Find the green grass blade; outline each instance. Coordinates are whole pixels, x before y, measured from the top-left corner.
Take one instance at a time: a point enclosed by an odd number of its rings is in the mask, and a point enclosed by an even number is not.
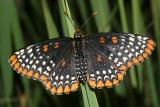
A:
[[[140,1],[138,0],[132,0],[132,9],[133,23],[133,29],[134,33],[140,34],[140,32],[141,34],[143,30],[144,31],[145,26],[144,25],[144,21],[142,17],[142,13],[140,7]],[[143,77],[142,72],[143,74],[142,70],[143,71],[142,65],[141,64],[137,66],[138,76],[138,81],[139,85],[138,83],[139,89],[139,91],[142,91],[143,85]]]
[[[151,97],[152,102],[153,106],[154,107],[159,107],[160,106],[159,103],[158,96],[155,84],[155,81],[153,73],[154,72],[153,69],[152,65],[153,65],[150,59],[149,58],[146,62],[146,71],[148,79],[148,83],[149,91],[150,94],[149,94]]]
[[[153,16],[152,20],[153,18],[153,28],[155,36],[156,45],[157,49],[157,56],[158,58],[157,57],[158,67],[158,74],[159,74],[158,78],[160,77],[160,15],[159,12],[160,8],[159,4],[160,6],[160,1],[158,0],[150,0],[151,4],[152,18]],[[160,82],[160,79],[158,79],[159,83],[158,81],[159,84]],[[159,86],[160,88],[160,85]]]
[[[45,20],[47,27],[48,34],[49,38],[54,38],[59,36],[57,35],[59,35],[56,27],[51,15],[49,8],[47,4],[47,1],[43,0],[42,1],[42,6],[45,19]],[[58,96],[52,96],[52,98],[56,103],[56,105],[61,106],[61,102],[60,104]]]
[[[65,13],[67,13],[67,15],[65,15],[65,18],[68,30],[70,37],[73,37],[74,36],[75,28],[74,29],[75,25],[73,27],[74,22],[71,17],[71,15],[67,1],[65,3],[65,0],[60,0],[62,1],[61,4],[62,2],[61,6],[63,7]],[[68,18],[67,16],[68,14]],[[70,18],[70,19],[69,20],[69,18]],[[72,21],[72,22],[71,23],[71,21]],[[72,23],[73,23],[73,24],[72,25]]]
[[[10,24],[11,20],[10,11],[11,7],[10,9],[11,2],[8,0],[1,0],[0,3],[0,47],[1,45],[0,52],[0,65],[2,77],[2,84],[4,85],[0,85],[3,87],[2,93],[4,97],[4,99],[9,100],[10,100],[10,96],[12,95],[13,87],[13,73],[11,71],[10,64],[9,66],[8,59],[11,53],[12,47],[12,42],[10,38],[11,38],[11,33]],[[11,107],[11,104],[10,103],[6,103],[7,107]]]
[[[89,89],[89,87],[87,83],[83,84],[80,84],[83,96],[83,100],[84,104],[85,107],[99,107],[95,93]]]
[[[58,0],[59,9],[60,13],[61,22],[63,33],[65,36],[69,36],[69,32],[67,26],[65,15],[65,12],[62,6],[60,5],[62,5],[62,1],[60,0]]]
[[[125,8],[124,4],[124,0],[118,0],[118,4],[120,16],[122,26],[122,30],[125,32],[129,32],[128,27],[127,21]]]
[[[84,104],[84,106],[87,107],[98,107],[98,104],[95,93],[90,90],[88,86],[88,85],[83,86],[81,83],[80,87],[81,86],[82,93],[84,100],[83,98]],[[74,26],[72,26],[72,22],[71,21],[73,20],[70,21],[66,15],[65,18],[66,16],[67,26],[71,36],[71,33],[73,35],[75,31],[74,28]],[[71,16],[69,8],[67,1],[63,0],[62,1],[62,5],[64,9],[65,12],[67,9],[67,13],[70,18],[71,18]],[[93,104],[95,105],[92,105]]]
[[[54,38],[59,36],[57,35],[59,35],[56,27],[50,12],[48,6],[47,5],[47,1],[46,0],[42,0],[42,3],[43,11],[46,23],[48,34],[49,38]]]
[[[13,0],[12,1],[12,6],[11,7],[12,9],[11,10],[12,18],[11,22],[12,20],[11,25],[12,26],[11,29],[12,27],[13,38],[16,50],[17,49],[22,48],[24,46],[24,42],[22,37],[22,33],[20,27],[19,20],[18,22],[18,17],[16,11],[15,5],[13,1]],[[26,100],[28,104],[27,103],[28,107],[32,107],[32,97],[30,96],[32,95],[31,92],[30,88],[31,90],[29,83],[28,79],[27,79],[23,77],[22,76],[22,81],[24,85],[26,94],[26,98],[28,98]]]

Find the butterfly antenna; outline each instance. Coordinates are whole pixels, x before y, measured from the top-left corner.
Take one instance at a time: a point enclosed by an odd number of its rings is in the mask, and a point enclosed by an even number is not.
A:
[[[92,13],[82,25],[80,28],[80,29],[84,29],[82,28],[89,22],[92,17],[98,14],[98,12],[97,11],[93,11]]]

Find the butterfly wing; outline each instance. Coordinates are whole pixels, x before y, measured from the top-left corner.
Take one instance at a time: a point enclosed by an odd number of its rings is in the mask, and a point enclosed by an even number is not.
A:
[[[65,89],[67,90],[66,93],[67,93],[73,90],[69,89],[72,85],[72,83],[77,83],[76,78],[72,73],[71,75],[71,66],[70,68],[71,63],[70,59],[66,59],[72,57],[65,57],[72,54],[73,45],[72,47],[72,39],[70,38],[62,38],[60,39],[54,39],[38,43],[31,45],[25,48],[21,49],[13,54],[9,59],[9,61],[14,70],[21,74],[30,78],[33,78],[40,81],[45,85],[47,89],[52,90],[52,93],[57,93],[59,85],[58,86],[59,82],[61,82],[61,85],[64,89],[65,87],[65,81],[67,78],[69,82],[66,83],[69,85],[69,88]],[[61,67],[62,59],[65,60],[69,60],[67,68],[59,68],[57,67]],[[67,74],[71,77],[71,76],[75,77],[75,79],[70,80],[71,78],[68,78]],[[63,81],[60,81],[61,80],[57,79],[57,76],[61,78],[61,79],[64,78]],[[59,88],[59,92],[60,94],[62,93],[61,87]],[[52,84],[53,85],[56,84],[53,89],[52,88]],[[64,54],[66,54],[67,51],[67,55]],[[63,75],[63,77],[60,76]],[[76,89],[76,87],[73,88]]]
[[[92,55],[91,60],[90,62],[94,62],[96,63],[91,63],[90,69],[89,80],[89,85],[92,87],[101,87],[103,86],[110,87],[113,85],[117,85],[121,79],[123,79],[125,71],[130,68],[139,63],[145,60],[151,54],[154,49],[155,44],[153,40],[152,39],[145,36],[137,35],[137,34],[117,33],[97,33],[99,34],[94,34],[86,39],[86,42],[87,50],[89,49],[91,51],[95,51],[96,53]],[[96,48],[96,52],[95,50]]]

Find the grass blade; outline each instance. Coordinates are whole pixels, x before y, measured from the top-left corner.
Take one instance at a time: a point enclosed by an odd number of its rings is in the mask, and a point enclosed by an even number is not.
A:
[[[42,1],[42,6],[44,15],[47,28],[49,38],[53,38],[58,37],[59,34],[58,33],[57,29],[53,20],[49,9],[47,3],[47,1],[43,0]],[[58,96],[52,96],[53,99],[56,103],[56,105],[61,106],[61,103],[59,101]]]
[[[10,55],[12,48],[12,42],[10,38],[11,38],[11,33],[10,24],[11,20],[10,11],[11,7],[10,9],[11,2],[8,0],[1,0],[0,3],[0,24],[1,22],[0,27],[0,47],[1,45],[0,52],[0,63],[2,78],[2,83],[3,91],[2,93],[4,97],[4,99],[9,100],[10,100],[10,96],[12,95],[13,85],[12,80],[13,82],[13,75],[11,71],[11,69],[8,62],[8,59]],[[11,105],[8,101],[8,103],[6,103],[7,107],[11,107]]]
[[[42,0],[42,4],[43,10],[44,15],[47,27],[48,34],[49,38],[54,38],[58,36],[59,35],[56,27],[54,22],[53,21],[51,14],[47,5],[46,0]]]
[[[87,107],[98,107],[98,104],[95,93],[90,90],[87,84],[84,86],[81,84],[81,86],[80,84],[83,96],[84,100],[83,98],[84,104],[84,106]],[[67,22],[67,26],[71,36],[71,33],[73,35],[75,31],[74,28],[74,26],[73,26],[71,21],[73,20],[69,20],[67,16],[65,16]],[[71,19],[71,16],[69,8],[67,1],[63,0],[62,1],[62,5],[64,9],[65,12],[66,10],[68,15]],[[87,97],[88,96],[90,97]],[[95,105],[92,105],[93,104]]]
[[[157,94],[158,96],[156,88],[155,83],[153,72],[153,68],[152,65],[153,65],[150,59],[149,58],[146,62],[146,69],[148,80],[148,85],[149,89],[150,93],[149,91],[153,105],[153,107],[159,107],[159,105],[160,107],[158,98]]]

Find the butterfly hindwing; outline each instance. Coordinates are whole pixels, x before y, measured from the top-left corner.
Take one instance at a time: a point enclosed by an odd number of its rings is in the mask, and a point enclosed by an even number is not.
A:
[[[59,95],[65,93],[67,94],[71,92],[72,91],[76,91],[78,88],[78,79],[76,75],[75,70],[73,66],[74,65],[73,62],[73,53],[71,48],[68,48],[65,52],[65,54],[63,54],[63,57],[59,59],[55,66],[52,70],[53,71],[52,75],[49,76],[47,80],[48,81],[43,82],[46,88],[53,94],[57,94]]]
[[[124,76],[126,70],[143,61],[151,54],[154,49],[155,44],[152,39],[149,38],[144,36],[134,34],[120,33],[96,33],[98,34],[94,34],[91,36],[89,35],[86,41],[86,45],[88,48],[91,47],[89,52],[93,51],[97,53],[89,56],[92,56],[91,61],[91,62],[95,62],[91,64],[91,71],[89,70],[92,74],[89,75],[89,83],[91,87],[99,87],[98,83],[102,85],[101,87],[104,86],[108,87],[108,86],[104,84],[110,84],[110,86],[115,85],[117,85],[119,82]],[[109,79],[107,79],[111,82],[106,82],[106,79],[105,77],[109,77]],[[102,78],[102,81],[99,82],[99,78]],[[95,81],[90,81],[92,80],[97,80]],[[100,61],[97,62],[97,60],[100,60]],[[116,78],[111,78],[114,77]],[[98,55],[98,59],[97,58]],[[98,72],[98,76],[97,74]]]
[[[96,88],[100,88],[104,87],[104,86],[109,88],[118,84],[123,79],[124,73],[120,71],[118,71],[115,67],[115,66],[114,62],[110,61],[109,63],[108,59],[109,60],[107,56],[105,55],[104,51],[100,49],[100,47],[96,49],[96,47],[89,46],[86,48],[90,51],[88,52],[94,51],[96,52],[89,53],[89,60],[91,60],[87,63],[89,63],[88,76],[88,81],[89,85],[93,88],[98,87]]]

